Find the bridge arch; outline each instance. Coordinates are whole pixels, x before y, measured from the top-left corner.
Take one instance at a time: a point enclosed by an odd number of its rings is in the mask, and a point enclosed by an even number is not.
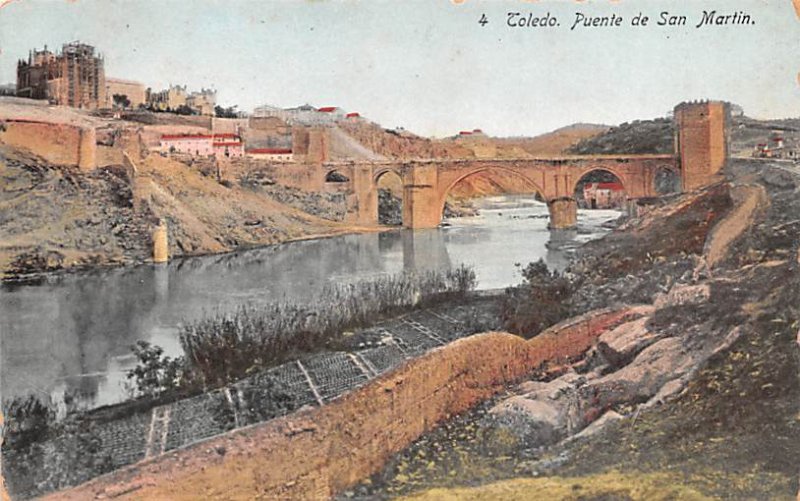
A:
[[[399,172],[393,169],[381,169],[374,174],[373,179],[373,183],[377,196],[377,202],[374,209],[376,221],[381,225],[398,226],[403,224],[404,186],[403,177]]]
[[[333,169],[327,172],[324,179],[325,183],[345,183],[350,182],[350,178],[339,170]]]
[[[612,167],[595,165],[582,170],[575,180],[571,193],[574,198],[579,205],[590,209],[599,208],[610,205],[622,205],[627,198],[629,191],[628,181],[623,173]],[[597,197],[593,196],[587,201],[585,185],[591,182],[602,183],[607,183],[619,186],[612,186],[607,190],[611,195],[607,197],[601,197],[598,190]],[[596,179],[591,181],[587,180],[591,175]]]
[[[393,174],[402,180],[403,178],[402,173],[395,169],[391,168],[381,168],[383,169],[376,170],[373,176],[373,183],[377,186],[381,178],[388,174]]]
[[[439,193],[439,198],[437,206],[437,213],[441,221],[441,216],[444,211],[447,198],[457,184],[466,179],[477,174],[485,172],[491,173],[504,172],[510,174],[516,178],[522,179],[543,201],[546,201],[545,192],[540,185],[529,177],[515,169],[507,167],[501,166],[486,165],[461,173],[452,180],[446,183]]]

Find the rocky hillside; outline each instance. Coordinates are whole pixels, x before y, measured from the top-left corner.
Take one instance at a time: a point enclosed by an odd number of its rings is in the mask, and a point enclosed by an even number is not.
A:
[[[370,499],[408,495],[416,499],[627,499],[796,499],[799,420],[800,358],[796,336],[800,325],[798,251],[800,170],[758,162],[736,161],[727,169],[732,184],[721,184],[694,195],[677,197],[601,240],[589,243],[567,273],[575,288],[564,298],[574,314],[618,304],[640,304],[642,314],[606,331],[584,357],[541,368],[538,374],[472,411],[449,420],[391,460],[383,471],[338,498]]]
[[[599,135],[581,140],[575,145],[567,149],[570,153],[583,155],[587,154],[666,154],[674,152],[674,126],[672,120],[667,118],[658,118],[653,120],[639,120],[613,127]]]

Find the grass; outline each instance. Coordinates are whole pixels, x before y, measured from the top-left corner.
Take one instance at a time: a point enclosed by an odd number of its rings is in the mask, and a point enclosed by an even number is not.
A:
[[[581,477],[556,477],[515,479],[492,483],[476,487],[462,488],[435,488],[402,498],[409,501],[490,500],[562,500],[579,501],[599,500],[662,501],[673,500],[700,501],[713,499],[683,484],[682,478],[673,474],[623,474],[615,472]]]

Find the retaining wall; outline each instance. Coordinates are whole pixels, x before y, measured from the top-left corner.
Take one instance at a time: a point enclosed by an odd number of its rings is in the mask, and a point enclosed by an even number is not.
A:
[[[93,169],[96,165],[96,134],[94,128],[83,128],[75,125],[41,122],[26,120],[4,120],[0,129],[0,142],[16,147],[27,149],[40,156],[50,163],[58,165],[76,166],[88,170]]]
[[[530,341],[505,333],[486,333],[458,340],[410,361],[323,407],[303,410],[288,416],[232,432],[119,470],[72,489],[51,495],[46,499],[90,499],[106,496],[135,499],[196,499],[203,498],[250,499],[261,496],[271,499],[325,499],[381,469],[387,459],[440,422],[471,407],[524,377],[543,364],[559,364],[586,351],[605,330],[641,313],[638,308],[624,307],[593,312],[552,328]]]

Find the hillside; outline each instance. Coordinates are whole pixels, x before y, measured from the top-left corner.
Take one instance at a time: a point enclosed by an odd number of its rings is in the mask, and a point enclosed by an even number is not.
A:
[[[139,165],[139,171],[132,183],[123,167],[105,167],[88,173],[51,165],[35,155],[0,145],[0,272],[5,278],[78,267],[142,263],[151,257],[151,233],[160,218],[169,222],[170,254],[176,256],[224,252],[251,246],[272,244],[288,240],[345,231],[343,225],[311,215],[312,207],[304,211],[277,201],[291,195],[290,190],[273,187],[258,189],[241,185],[238,180],[221,182],[191,166],[152,154]],[[294,205],[302,207],[324,201],[301,198]]]

